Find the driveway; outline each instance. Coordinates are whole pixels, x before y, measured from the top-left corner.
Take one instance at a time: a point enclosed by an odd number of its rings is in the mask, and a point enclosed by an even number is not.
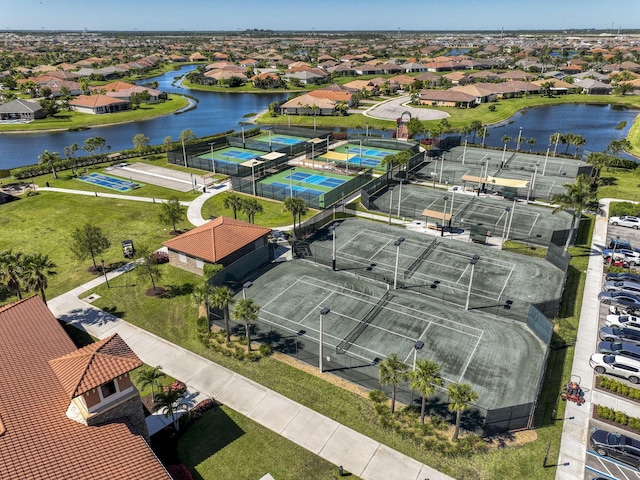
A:
[[[403,112],[409,112],[412,118],[417,118],[421,120],[437,120],[451,116],[448,113],[437,110],[433,110],[428,108],[419,108],[409,105],[410,99],[410,95],[405,95],[400,97],[391,99],[377,104],[366,110],[363,114],[368,117],[386,120],[395,120],[401,117]]]

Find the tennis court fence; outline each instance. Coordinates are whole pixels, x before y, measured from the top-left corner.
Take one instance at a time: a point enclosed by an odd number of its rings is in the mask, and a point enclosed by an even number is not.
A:
[[[437,245],[437,238],[436,236],[426,248],[416,259],[404,272],[404,279],[406,280],[410,279],[415,272],[431,253],[436,249]]]

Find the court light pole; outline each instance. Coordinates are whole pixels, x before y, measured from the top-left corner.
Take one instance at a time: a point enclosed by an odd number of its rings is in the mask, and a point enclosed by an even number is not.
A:
[[[320,314],[319,338],[319,370],[322,374],[323,370],[323,329],[324,317],[330,312],[330,308],[325,307],[321,309]]]
[[[268,129],[269,143],[269,151],[272,151],[272,147],[271,134],[271,128]]]
[[[394,277],[394,290],[397,289],[397,283],[398,271],[399,261],[400,245],[405,241],[405,237],[400,237],[394,242],[394,246],[396,246],[397,253],[396,254],[395,270]]]
[[[255,169],[255,160],[253,160],[251,165],[252,173],[253,194],[254,198],[256,195],[256,188]]]
[[[254,284],[250,281],[248,281],[243,284],[242,289],[243,300],[246,300],[246,290],[252,286]]]
[[[182,148],[183,152],[183,156],[184,166],[187,167],[187,161],[185,144],[184,142],[184,138],[181,138]]]
[[[394,188],[393,186],[389,186],[388,189],[390,193],[389,209],[388,222],[389,226],[391,223],[392,203],[393,194],[393,190]]]
[[[359,164],[360,170],[362,167],[362,139],[360,139],[359,142],[360,145],[359,150]]]
[[[520,145],[521,141],[522,127],[519,127],[519,133],[517,141],[516,152],[520,151],[519,150]]]
[[[108,280],[107,274],[106,272],[104,259],[101,259],[102,270],[105,280],[108,289],[110,286]]]
[[[503,230],[502,240],[501,245],[501,249],[503,249],[504,244],[507,239],[506,240],[507,225],[509,218],[509,213],[511,210],[511,208],[506,206],[505,211],[505,216]]]
[[[211,150],[212,167],[212,171],[215,176],[216,173],[215,161],[214,154],[214,143],[212,142],[210,143],[209,143]]]
[[[332,270],[336,272],[336,230],[337,229],[333,228],[332,233]],[[335,209],[334,211],[334,219],[335,217]]]
[[[402,189],[403,179],[401,178],[399,182],[399,195],[398,200],[397,217],[400,217],[401,211],[400,212],[401,207],[402,193]]]
[[[548,158],[549,156],[550,146],[549,144],[546,153],[545,159],[543,167],[542,175],[544,176],[545,175]]]
[[[412,370],[414,371],[416,370],[417,352],[423,348],[424,346],[424,342],[420,340],[418,340],[414,345],[414,349],[413,366]]]
[[[447,208],[447,205],[448,197],[446,196],[443,197],[444,202],[443,215],[441,229],[441,237],[445,236],[444,235],[445,220]]]
[[[462,160],[462,165],[464,165],[466,156],[467,144],[468,137],[465,137],[465,141],[464,146]]]
[[[508,226],[507,229],[506,235],[506,239],[510,238],[509,237],[511,227],[514,213],[515,209],[516,201],[514,198],[513,205],[511,208],[511,213]]]
[[[471,270],[471,274],[468,289],[466,301],[465,310],[469,309],[470,298],[472,286],[475,265],[480,258],[480,256],[476,254],[477,255],[473,255],[472,259],[470,260]]]
[[[290,198],[293,198],[293,183],[292,185],[293,179],[292,181],[293,172],[295,171],[295,167],[292,167],[290,171],[290,176],[289,174],[290,182]]]
[[[535,187],[537,176],[538,169],[540,164],[538,161],[535,166],[532,185],[531,190],[532,196],[535,200]]]

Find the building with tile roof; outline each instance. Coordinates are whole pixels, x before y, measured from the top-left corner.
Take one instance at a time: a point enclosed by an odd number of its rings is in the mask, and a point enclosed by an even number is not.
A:
[[[69,106],[74,110],[81,113],[98,114],[107,114],[130,109],[130,102],[127,100],[117,98],[113,98],[109,96],[100,94],[94,95],[81,95],[69,102]]]
[[[144,417],[138,392],[128,379],[129,371],[142,363],[117,335],[78,350],[43,301],[36,295],[0,308],[0,422],[0,479],[60,479],[79,478],[88,479],[121,478],[171,479],[169,475],[145,440],[146,433],[135,429],[140,423],[135,414],[136,409]]]
[[[172,265],[202,275],[205,263],[227,266],[248,254],[258,251],[264,251],[267,255],[260,256],[262,263],[257,259],[254,268],[258,267],[269,260],[268,249],[268,236],[272,229],[246,222],[221,216],[187,232],[163,243],[169,250],[169,260]]]

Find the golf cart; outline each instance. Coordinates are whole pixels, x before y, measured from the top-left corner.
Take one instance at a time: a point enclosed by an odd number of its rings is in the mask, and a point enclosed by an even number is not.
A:
[[[123,254],[125,258],[132,258],[134,255],[135,251],[134,247],[133,242],[132,240],[123,240],[122,242],[122,246]]]

